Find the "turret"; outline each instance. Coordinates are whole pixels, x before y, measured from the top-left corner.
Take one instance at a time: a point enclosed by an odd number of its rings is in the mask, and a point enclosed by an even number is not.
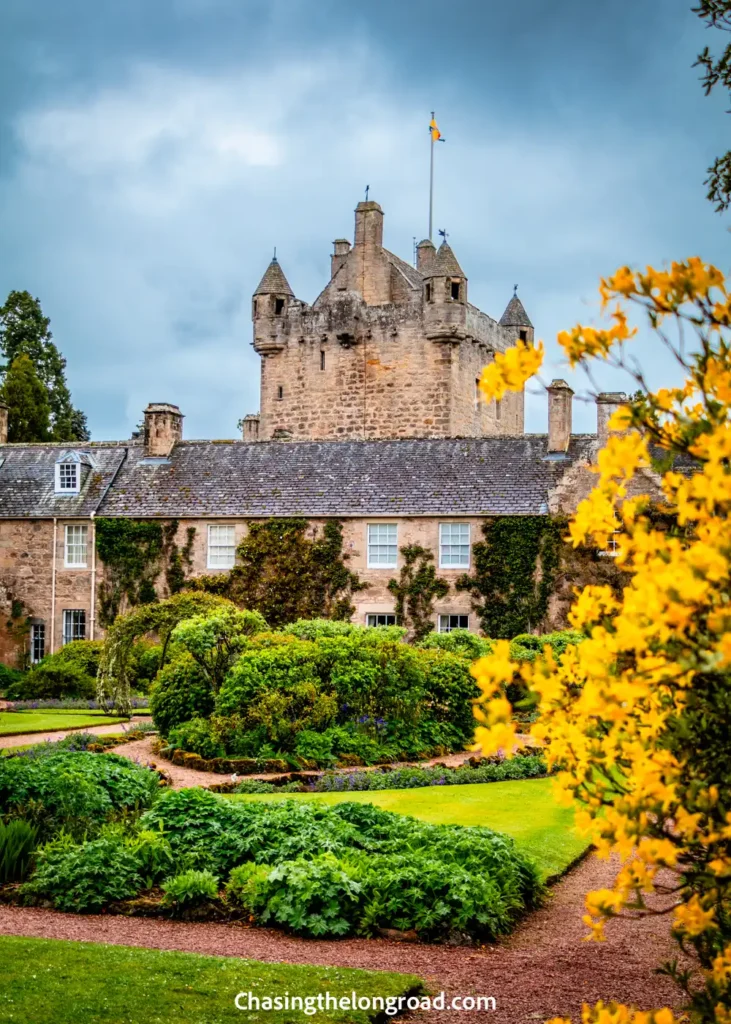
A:
[[[514,285],[514,295],[509,302],[499,322],[500,326],[513,329],[515,333],[513,340],[534,341],[534,331],[532,323],[521,301],[517,295],[518,285]]]
[[[438,304],[458,303],[466,306],[467,300],[467,279],[459,264],[453,251],[445,240],[441,245],[434,258],[429,261],[424,272],[425,282],[425,301]]]
[[[263,317],[281,316],[285,314],[294,294],[287,280],[275,255],[270,263],[253,296],[252,309],[252,318],[254,322]]]

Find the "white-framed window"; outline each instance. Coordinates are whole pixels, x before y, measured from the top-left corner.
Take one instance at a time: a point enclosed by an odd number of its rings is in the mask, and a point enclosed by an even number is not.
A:
[[[438,617],[438,632],[443,633],[448,633],[455,629],[469,629],[469,615],[463,614],[440,614]]]
[[[208,525],[208,543],[207,564],[208,568],[229,569],[234,566],[236,550],[235,539],[235,527],[231,525]]]
[[[621,531],[615,529],[608,539],[606,549],[599,551],[599,555],[603,557],[609,557],[616,558],[619,552],[619,543]]]
[[[87,544],[88,530],[87,525],[65,525],[64,563],[65,567],[74,568],[83,568],[87,566]]]
[[[470,568],[470,523],[440,523],[439,530],[439,564],[441,568]]]
[[[82,609],[63,609],[63,643],[64,645],[73,641],[86,639],[86,612]]]
[[[30,660],[32,664],[36,664],[42,660],[45,655],[45,623],[40,621],[31,623],[30,634]]]
[[[396,615],[392,613],[366,613],[366,624],[368,627],[387,626],[391,626],[396,625]]]
[[[397,568],[397,523],[378,523],[367,525],[367,568]]]
[[[55,489],[57,493],[66,494],[75,494],[79,492],[80,488],[80,464],[77,462],[58,462],[55,467]]]

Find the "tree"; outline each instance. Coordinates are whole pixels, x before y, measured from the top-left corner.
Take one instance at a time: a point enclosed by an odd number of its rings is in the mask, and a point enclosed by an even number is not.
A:
[[[731,44],[729,42],[719,57],[714,57],[707,46],[698,56],[695,66],[701,66],[704,70],[701,80],[706,96],[719,84],[731,94]],[[705,182],[708,187],[707,199],[716,204],[717,212],[725,211],[731,204],[731,151],[716,159],[708,171],[708,177]],[[731,0],[700,0],[699,5],[692,9],[710,27],[718,28],[724,31],[731,31]]]
[[[575,599],[569,621],[587,637],[557,658],[547,649],[531,663],[513,663],[506,640],[472,667],[481,690],[477,739],[485,753],[514,748],[515,729],[505,688],[519,678],[529,689],[539,714],[530,734],[544,746],[550,763],[559,767],[558,790],[576,805],[578,823],[593,840],[599,856],[617,855],[621,865],[611,888],[587,894],[585,922],[594,938],[601,939],[606,922],[623,913],[669,915],[677,942],[698,964],[693,976],[670,962],[661,969],[679,984],[690,1019],[698,1024],[731,1023],[731,722],[731,295],[721,272],[696,257],[663,271],[634,272],[626,266],[600,285],[604,308],[610,307],[611,325],[605,328],[579,326],[558,336],[570,363],[587,369],[592,357],[631,372],[640,390],[612,417],[610,438],[598,457],[596,488],[579,505],[569,528],[572,544],[602,547],[619,530],[619,560],[629,579],[620,595],[605,586],[586,586]],[[637,331],[627,323],[631,304],[638,306],[687,379],[682,387],[650,391],[636,362],[626,354]],[[540,365],[542,352],[518,345],[483,370],[480,387],[491,398],[522,385]],[[623,1006],[599,1006],[584,1009],[583,1024],[676,1024],[669,1008],[642,1013]],[[667,508],[659,518],[645,492],[648,468],[658,473]],[[689,354],[683,337],[693,333],[695,349]],[[668,330],[675,323],[677,342]]]
[[[89,433],[84,413],[73,407],[65,376],[66,362],[57,349],[49,329],[50,319],[43,314],[39,300],[26,291],[12,291],[0,309],[0,352],[6,361],[5,366],[0,367],[0,372],[6,372],[8,368],[19,355],[23,354],[30,358],[38,378],[46,390],[47,400],[50,410],[50,438],[34,437],[27,440],[84,441],[89,439]]]
[[[8,407],[8,440],[12,442],[35,442],[49,440],[51,436],[50,419],[50,408],[46,389],[38,377],[29,355],[21,354],[11,363],[0,391],[0,396]]]

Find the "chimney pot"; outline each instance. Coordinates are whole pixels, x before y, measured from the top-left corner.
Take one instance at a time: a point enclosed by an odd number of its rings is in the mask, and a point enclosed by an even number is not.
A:
[[[178,406],[168,403],[150,403],[144,411],[144,427],[145,455],[149,457],[165,457],[169,456],[176,442],[182,440],[182,426],[183,416]]]
[[[549,398],[548,405],[548,452],[567,452],[570,442],[572,426],[572,402],[574,393],[565,380],[559,379],[552,381],[547,389]]]
[[[611,417],[618,407],[627,402],[627,395],[623,392],[605,392],[597,395],[596,399],[597,411],[597,432],[599,447],[603,447],[606,445],[610,432],[608,424]]]
[[[331,280],[344,263],[350,250],[351,246],[349,240],[340,238],[333,241],[334,250],[331,259]]]
[[[8,406],[4,403],[0,401],[0,444],[6,444],[8,441]]]
[[[255,442],[259,440],[260,414],[248,414],[243,418],[242,431],[242,439],[247,442]]]

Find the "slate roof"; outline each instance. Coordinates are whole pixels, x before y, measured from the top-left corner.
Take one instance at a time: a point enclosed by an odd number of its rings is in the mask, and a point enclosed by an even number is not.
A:
[[[87,517],[97,509],[106,489],[124,460],[126,448],[124,444],[82,444],[75,448],[68,444],[2,445],[0,452],[0,518],[20,518]],[[79,494],[55,495],[55,465],[57,458],[70,450],[89,453],[94,464],[85,474]]]
[[[454,515],[545,514],[549,492],[572,462],[589,458],[597,442],[593,434],[573,437],[567,459],[546,459],[547,437],[540,435],[470,439],[420,439],[387,441],[291,442],[190,441],[177,443],[168,462],[147,462],[139,449],[131,452],[97,514],[106,516],[195,517],[260,517],[302,515],[316,517]]]
[[[425,276],[432,277],[453,276],[466,277],[460,266],[453,251],[445,240],[440,246],[437,252],[435,260],[429,265]]]
[[[253,295],[287,295],[293,297],[295,296],[286,278],[275,255],[270,263]]]
[[[385,248],[382,251],[387,260],[405,277],[412,288],[416,290],[420,291],[422,287],[423,281],[422,275],[420,271]]]
[[[515,293],[508,304],[499,322],[501,326],[533,327],[529,317],[521,301]]]

